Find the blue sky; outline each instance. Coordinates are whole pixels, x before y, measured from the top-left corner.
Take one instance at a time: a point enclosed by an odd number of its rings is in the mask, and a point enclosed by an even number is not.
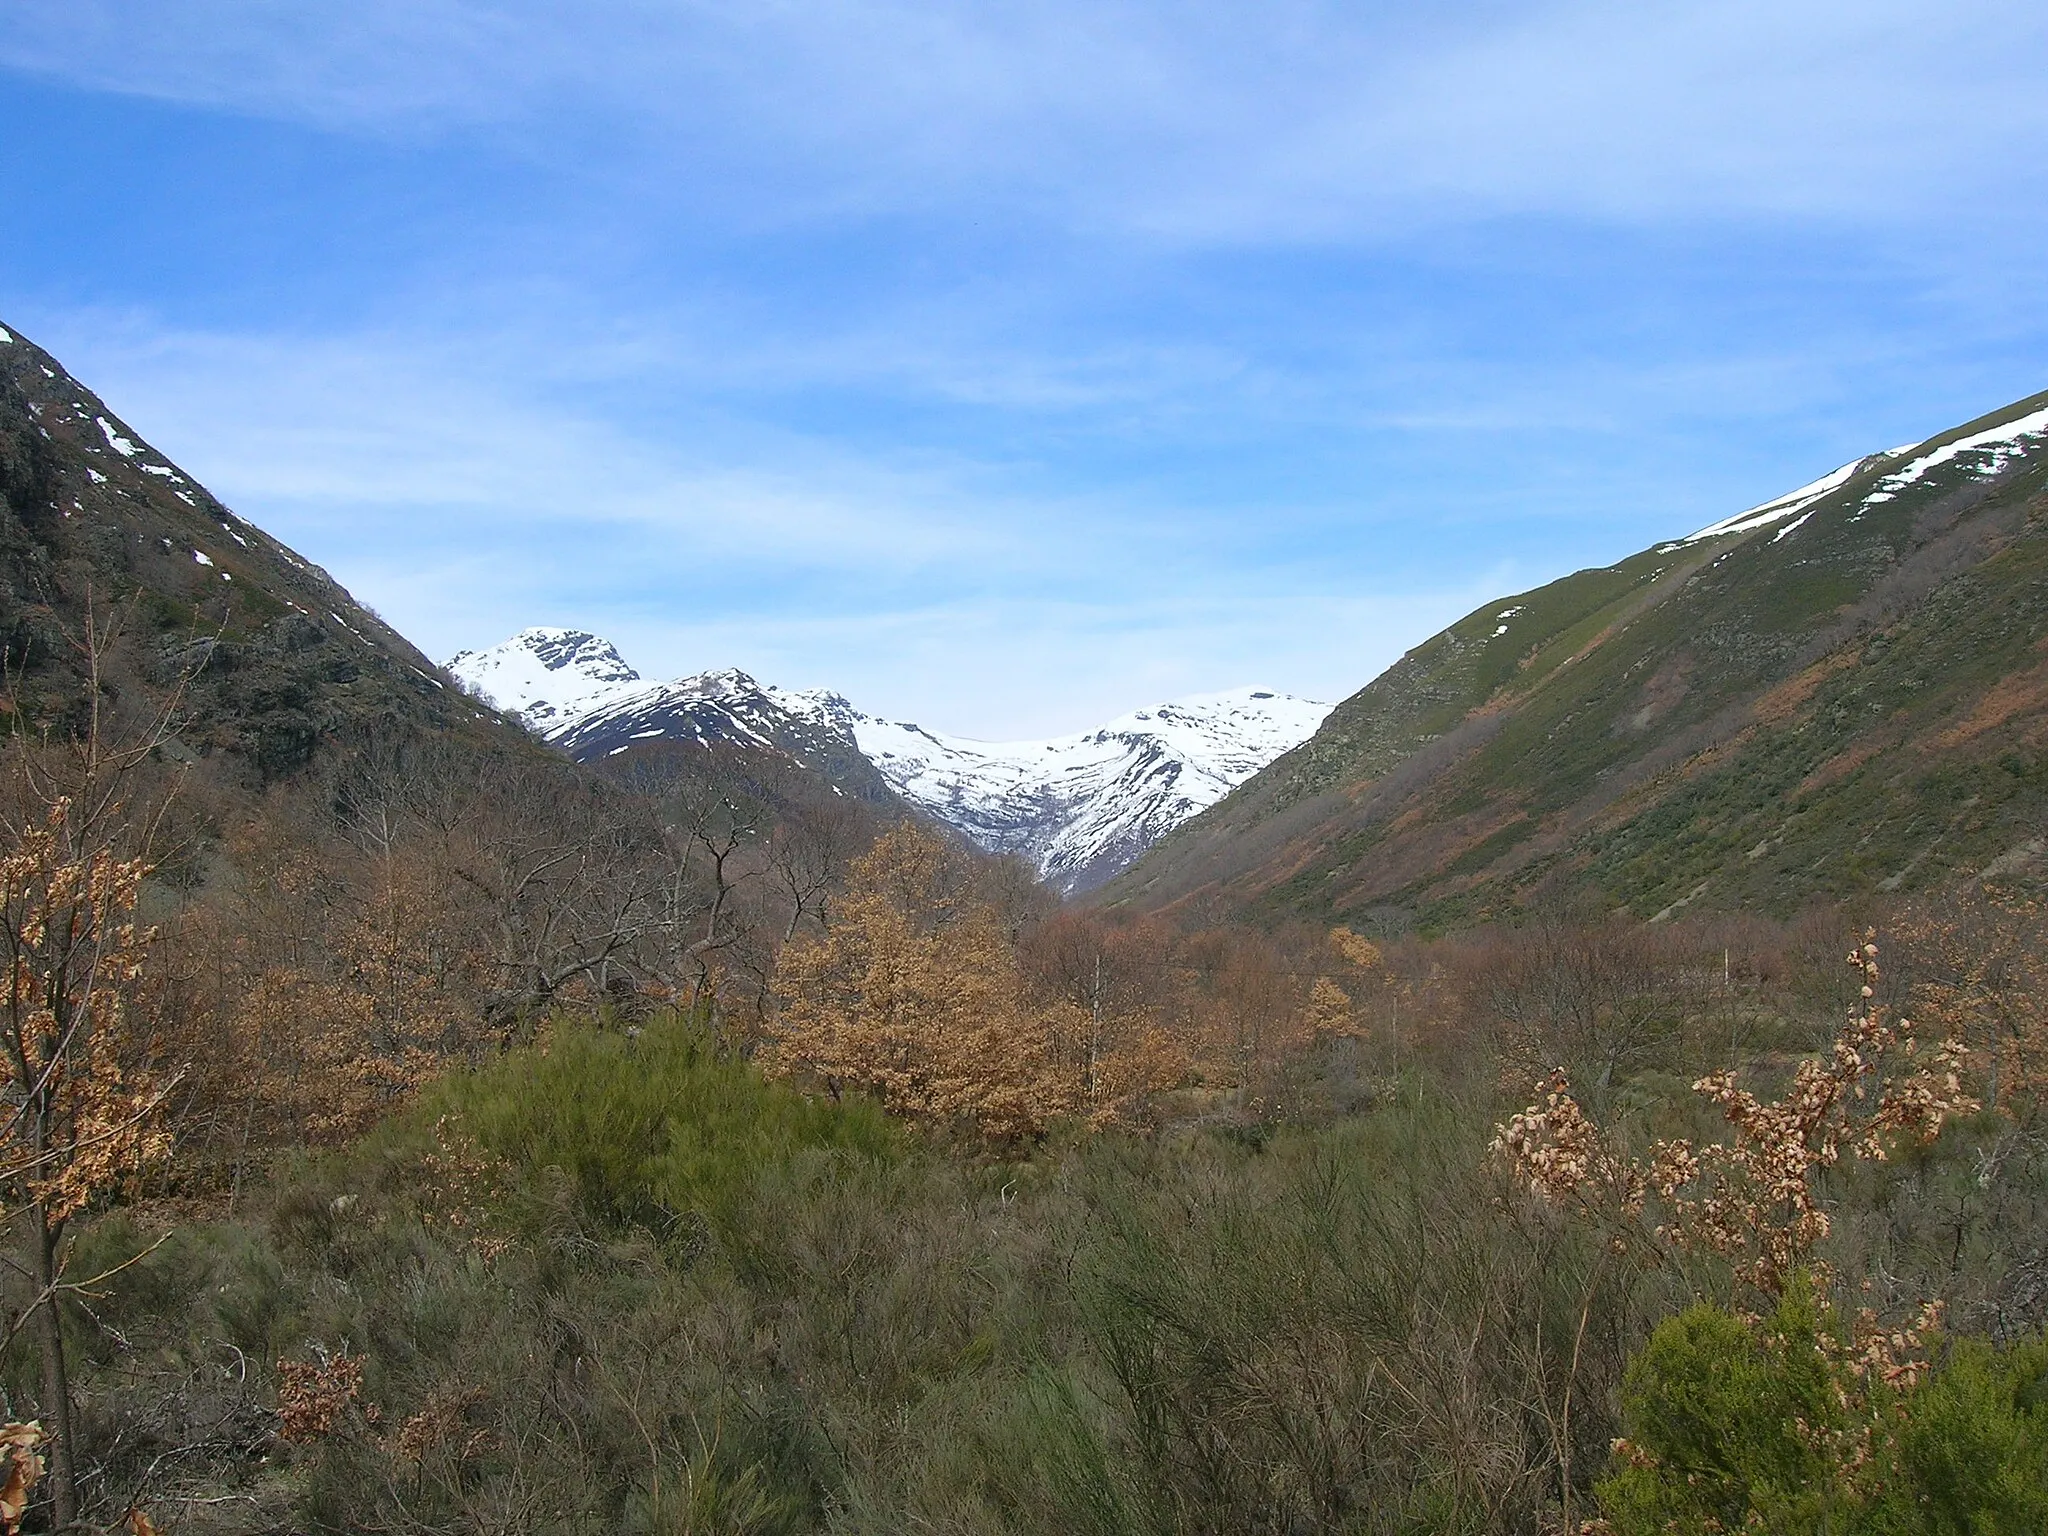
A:
[[[543,622],[598,629],[654,674],[738,664],[775,683],[835,686],[865,708],[983,737],[1071,731],[1154,699],[1252,682],[1337,699],[1439,625],[1486,600],[1726,516],[1863,453],[1923,436],[2048,384],[2048,9],[2021,3],[1503,3],[731,0],[12,0],[0,13],[0,319],[42,343],[231,505],[317,560],[437,657]]]

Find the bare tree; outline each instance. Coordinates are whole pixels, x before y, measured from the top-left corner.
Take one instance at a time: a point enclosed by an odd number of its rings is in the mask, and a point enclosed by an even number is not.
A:
[[[766,875],[788,905],[788,915],[782,929],[782,943],[788,943],[807,922],[820,929],[828,922],[830,895],[843,883],[849,863],[874,842],[878,826],[872,813],[858,802],[845,798],[797,803],[787,810],[769,838],[766,849]]]
[[[1482,946],[1470,975],[1475,999],[1496,1024],[1502,1059],[1521,1075],[1565,1067],[1604,1093],[1616,1079],[1666,1052],[1676,1037],[1684,1011],[1673,939],[1669,932],[1620,917],[1575,921],[1548,915],[1521,929],[1494,934]]]

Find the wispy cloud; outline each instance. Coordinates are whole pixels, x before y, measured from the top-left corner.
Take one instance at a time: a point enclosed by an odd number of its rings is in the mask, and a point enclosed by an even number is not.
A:
[[[1537,0],[1529,5],[920,0],[17,0],[0,10],[0,72],[20,89],[0,191],[29,210],[0,256],[5,317],[53,347],[145,435],[442,655],[539,621],[607,629],[653,671],[736,663],[951,729],[997,736],[1070,729],[1149,698],[1252,681],[1335,697],[1439,623],[1493,595],[1715,520],[1868,449],[1932,430],[2048,380],[2048,330],[2034,301],[2048,272],[2048,14],[2016,0]]]
[[[591,135],[683,194],[711,177],[724,217],[767,219],[933,208],[972,188],[1008,202],[1011,216],[1143,230],[1173,241],[1360,238],[1454,214],[1551,212],[1636,221],[1744,214],[1896,222],[1935,204],[1967,216],[1982,200],[2038,193],[2048,138],[2048,16],[2014,0],[1690,0],[1660,6],[1569,0],[1509,9],[1486,0],[1424,9],[1295,1],[1259,7],[1058,0],[1027,6],[944,0],[925,3],[700,4],[689,1],[363,0],[278,6],[263,0],[24,0],[0,18],[0,60],[96,86],[380,135],[483,131],[582,154]]]
[[[1240,513],[1019,488],[1001,466],[926,455],[910,468],[739,422],[723,433],[666,419],[650,437],[564,404],[596,364],[568,354],[553,375],[499,337],[422,347],[411,337],[259,338],[162,331],[135,318],[70,315],[47,337],[144,434],[242,511],[323,564],[429,650],[446,655],[535,621],[583,624],[610,632],[654,673],[739,663],[781,682],[835,686],[877,709],[989,736],[1071,731],[1144,700],[1255,680],[1305,693],[1345,694],[1428,629],[1473,606],[1515,573],[1500,557],[1421,585],[1393,573],[1376,582],[1350,537],[1326,543],[1323,568],[1303,570],[1297,550],[1272,548],[1269,528],[1240,528]]]
[[[637,436],[619,422],[577,407],[575,385],[590,376],[589,362],[508,334],[260,336],[160,330],[132,320],[110,324],[73,316],[65,325],[65,350],[134,420],[224,492],[314,526],[329,518],[407,522],[431,508],[444,543],[485,536],[484,530],[603,529],[612,537],[669,543],[708,559],[908,573],[935,562],[1021,556],[989,518],[964,515],[953,505],[959,490],[935,470],[858,460],[770,426],[717,418],[669,421]]]

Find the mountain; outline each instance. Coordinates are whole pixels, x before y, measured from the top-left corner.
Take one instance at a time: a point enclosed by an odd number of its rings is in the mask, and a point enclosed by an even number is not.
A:
[[[480,696],[518,716],[536,730],[543,730],[609,697],[645,683],[610,643],[583,631],[535,627],[505,643],[481,652],[463,651],[447,663],[447,670]]]
[[[1330,706],[1261,689],[1245,688],[1166,703],[1124,715],[1093,731],[1040,741],[983,743],[858,714],[852,724],[860,748],[902,796],[988,850],[1023,855],[1052,887],[1069,896],[1094,889],[1128,865],[1152,844],[1310,733]]]
[[[2048,841],[2048,393],[2030,398],[1919,444],[1869,455],[1782,497],[1621,561],[1488,604],[1417,647],[1331,713],[1314,736],[1174,832],[1099,894],[1104,903],[1142,910],[1193,907],[1432,928],[1507,916],[1541,902],[1590,899],[1655,918],[1699,905],[1790,913],[1806,902],[2032,869]]]
[[[824,773],[844,795],[916,807],[988,851],[1023,856],[1054,887],[1069,895],[1094,888],[1120,870],[1161,836],[1308,735],[1329,707],[1256,688],[1180,700],[1131,713],[1094,731],[1046,740],[987,744],[865,714],[835,693],[778,689],[731,669],[663,683],[646,682],[602,639],[581,631],[534,627],[486,650],[462,653],[448,663],[449,671],[490,701],[517,712],[546,739],[583,762],[624,754],[643,744],[682,742],[782,752]]]
[[[785,759],[828,791],[901,814],[906,805],[851,738],[851,707],[832,695],[795,693],[763,686],[741,671],[725,670],[667,682],[648,681],[629,665],[610,642],[580,630],[533,626],[488,649],[460,652],[446,667],[462,685],[493,705],[515,714],[541,737],[580,762],[602,762],[677,744],[714,749],[734,761],[758,764],[768,757]]]
[[[179,703],[175,752],[216,759],[235,777],[260,787],[308,766],[323,746],[385,726],[464,729],[511,738],[495,718],[453,687],[432,663],[316,566],[235,514],[159,452],[50,356],[9,327],[0,326],[0,643],[9,685],[5,711],[14,727],[63,734],[83,728],[90,692],[83,641],[89,629],[101,635],[98,684],[102,705],[146,717],[175,694]]]

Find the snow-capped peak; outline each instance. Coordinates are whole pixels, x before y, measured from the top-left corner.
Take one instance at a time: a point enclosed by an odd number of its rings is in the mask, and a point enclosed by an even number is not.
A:
[[[542,731],[631,689],[643,680],[610,642],[581,630],[533,626],[492,647],[459,653],[446,664],[446,671],[496,707],[512,712]]]
[[[850,714],[851,733],[859,748],[899,795],[991,851],[1023,855],[1057,889],[1071,893],[1094,887],[1129,864],[1156,840],[1311,735],[1332,706],[1255,686],[1173,700],[1133,711],[1096,729],[1049,739],[985,742],[853,712],[835,696],[824,696]]]
[[[1332,706],[1255,686],[1187,697],[1137,709],[1092,730],[1046,739],[988,743],[866,714],[834,691],[778,689],[730,667],[662,683],[644,680],[607,641],[579,630],[529,629],[498,645],[454,657],[447,668],[467,685],[520,715],[568,753],[586,761],[657,741],[749,743],[766,749],[810,751],[822,740],[860,765],[877,794],[897,795],[990,851],[1022,855],[1056,888],[1071,893],[1102,883],[1162,836],[1311,735]]]

